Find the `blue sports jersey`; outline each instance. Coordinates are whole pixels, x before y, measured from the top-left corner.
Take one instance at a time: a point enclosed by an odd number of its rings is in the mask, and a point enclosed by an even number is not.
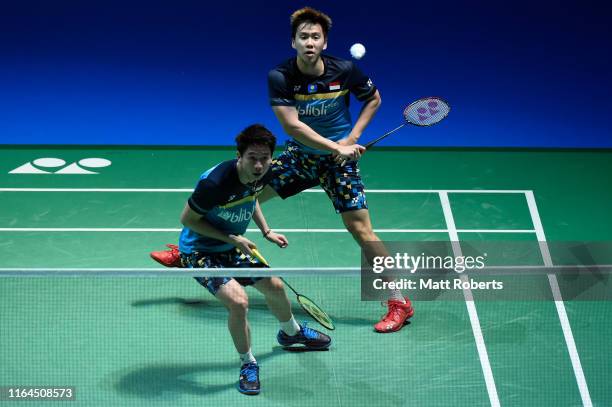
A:
[[[374,95],[376,89],[371,80],[358,69],[353,62],[322,54],[325,69],[323,74],[317,78],[305,75],[298,69],[296,57],[291,58],[270,71],[268,77],[269,98],[271,106],[295,106],[300,120],[306,124],[319,134],[333,141],[337,141],[348,136],[352,127],[352,122],[349,110],[350,93],[354,94],[359,101],[366,101]],[[303,152],[318,154],[329,154],[328,151],[317,150],[303,145],[296,140]]]
[[[240,182],[236,166],[237,159],[223,162],[203,173],[194,191],[188,201],[188,205],[192,210],[201,215],[214,227],[227,234],[241,235],[245,233],[255,210],[256,198],[262,190],[269,177],[269,173],[254,185],[248,186]],[[222,252],[230,250],[235,246],[219,240],[203,236],[185,226],[180,234],[179,245],[180,251],[189,255],[195,251],[202,252]]]

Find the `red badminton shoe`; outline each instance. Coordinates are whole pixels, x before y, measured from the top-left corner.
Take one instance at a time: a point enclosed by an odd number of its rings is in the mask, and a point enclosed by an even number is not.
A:
[[[151,258],[157,262],[167,267],[181,267],[180,253],[177,245],[171,244],[165,245],[171,250],[159,251],[155,251],[150,253]]]
[[[401,329],[414,314],[414,310],[409,299],[405,298],[406,303],[405,304],[397,300],[387,300],[388,311],[386,315],[384,315],[381,321],[374,325],[375,330],[380,333],[386,333],[395,332]]]

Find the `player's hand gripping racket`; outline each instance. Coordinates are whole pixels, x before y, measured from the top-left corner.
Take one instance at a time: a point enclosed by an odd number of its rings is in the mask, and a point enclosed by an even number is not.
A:
[[[406,107],[403,112],[404,123],[398,127],[367,143],[364,147],[368,149],[388,136],[394,133],[408,124],[424,127],[433,125],[443,120],[447,116],[450,111],[450,106],[444,99],[437,97],[425,97],[413,102]]]
[[[315,320],[324,327],[330,330],[334,330],[335,327],[329,315],[324,311],[314,302],[309,298],[299,293],[284,279],[280,277],[284,284],[297,296],[297,300],[303,310],[311,316]],[[257,259],[267,267],[271,267],[266,260],[257,249],[251,249],[252,252]]]

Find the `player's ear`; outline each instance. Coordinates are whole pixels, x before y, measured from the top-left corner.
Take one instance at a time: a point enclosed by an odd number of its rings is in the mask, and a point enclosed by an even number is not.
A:
[[[327,38],[325,38],[324,44],[322,49],[325,50],[327,49]]]
[[[295,42],[295,38],[292,38],[291,45],[293,49],[296,49]]]

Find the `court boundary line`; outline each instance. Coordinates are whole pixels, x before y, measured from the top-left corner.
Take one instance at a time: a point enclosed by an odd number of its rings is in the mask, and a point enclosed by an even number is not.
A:
[[[106,228],[100,227],[84,228],[80,227],[70,228],[56,228],[52,227],[46,228],[38,228],[16,227],[14,228],[0,228],[0,232],[127,232],[181,232],[182,228]],[[346,229],[304,228],[275,228],[275,232],[290,233],[349,233]],[[527,234],[536,233],[536,230],[528,230],[518,229],[514,230],[498,229],[456,229],[458,233],[505,233]],[[449,233],[449,229],[374,229],[375,233]],[[261,233],[260,229],[246,229],[250,233]]]
[[[488,394],[491,406],[495,407],[499,407],[500,403],[493,374],[476,307],[471,289],[463,289],[464,298],[473,333],[481,367],[483,373]],[[460,245],[459,238],[449,198],[447,192],[439,192],[439,196],[452,247],[453,253],[455,257],[462,256],[462,251]],[[465,282],[469,281],[467,275],[463,274],[459,278]]]
[[[0,188],[0,192],[105,192],[128,193],[176,193],[193,192],[193,188],[60,188],[18,188],[7,187]],[[462,189],[366,189],[365,193],[438,193],[443,192],[450,193],[499,194],[524,194],[530,190],[494,190]],[[321,189],[309,189],[301,192],[312,193],[324,193],[325,191]]]
[[[552,291],[559,320],[563,333],[579,392],[582,400],[583,406],[588,407],[592,407],[592,401],[576,345],[561,293],[558,284],[558,280],[554,274],[548,274],[549,283]],[[535,230],[545,267],[554,267],[546,238],[533,191],[527,191],[525,195]]]

